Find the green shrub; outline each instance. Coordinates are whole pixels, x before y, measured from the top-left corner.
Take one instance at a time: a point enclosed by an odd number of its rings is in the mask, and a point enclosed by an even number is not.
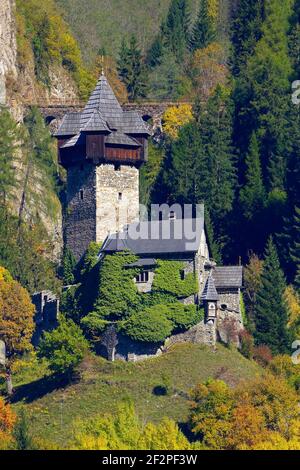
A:
[[[71,321],[62,320],[58,328],[50,332],[46,332],[40,344],[38,352],[39,357],[45,357],[49,362],[49,367],[52,372],[59,375],[71,375],[76,366],[82,361],[85,353],[88,349],[88,344],[84,337],[80,328]]]
[[[175,330],[186,330],[190,328],[200,322],[204,317],[204,309],[198,310],[196,305],[192,304],[193,305],[185,305],[177,302],[174,304],[168,304],[168,310],[167,315],[168,319],[172,321]]]
[[[167,293],[173,295],[177,298],[183,298],[188,297],[198,292],[198,285],[197,280],[193,273],[187,274],[184,279],[181,279],[181,272],[185,268],[185,263],[180,261],[158,260],[158,267],[156,268],[154,280],[152,290],[153,288],[153,292],[158,292]]]
[[[99,276],[99,290],[97,299],[95,305],[95,311],[101,318],[110,317],[112,319],[127,316],[140,305],[140,296],[134,283],[133,278],[140,271],[137,269],[130,269],[124,268],[125,265],[133,263],[137,260],[136,256],[129,252],[123,252],[111,255],[107,255],[101,262]]]
[[[82,326],[88,333],[90,335],[97,338],[102,334],[110,323],[111,322],[101,319],[97,313],[93,312],[92,312],[89,314],[81,320],[81,324]]]
[[[133,313],[123,326],[123,332],[128,336],[134,340],[143,342],[158,343],[163,342],[171,333],[173,329],[173,324],[167,317],[168,306],[163,305],[158,305],[144,310],[144,311]]]

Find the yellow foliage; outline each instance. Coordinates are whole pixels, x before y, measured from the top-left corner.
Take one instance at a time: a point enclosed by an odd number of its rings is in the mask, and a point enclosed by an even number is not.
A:
[[[0,281],[11,282],[13,279],[11,275],[8,270],[1,266],[0,267]]]
[[[30,295],[17,281],[11,280],[6,280],[3,278],[0,282],[0,336],[5,342],[7,350],[11,356],[31,350],[31,340],[34,329],[34,323],[33,319],[35,311],[35,308],[31,301]]]
[[[300,322],[300,301],[298,293],[295,290],[292,286],[288,286],[286,289],[284,297],[288,307],[289,317],[288,321],[288,325],[291,329],[292,328]]]
[[[225,57],[224,48],[218,43],[212,43],[205,48],[196,50],[191,61],[191,68],[190,72],[197,98],[201,100],[207,100],[214,92],[218,84],[219,85],[227,85],[229,73],[225,63]]]
[[[215,23],[217,21],[219,12],[219,0],[209,0],[208,4],[208,8],[209,16],[214,19]]]
[[[181,104],[183,105],[169,107],[165,112],[163,116],[163,126],[164,132],[172,138],[175,139],[178,137],[179,128],[191,121],[193,117],[192,110],[192,106],[188,104]]]

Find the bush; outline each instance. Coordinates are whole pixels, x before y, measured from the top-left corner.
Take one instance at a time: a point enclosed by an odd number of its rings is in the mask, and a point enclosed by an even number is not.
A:
[[[269,364],[272,359],[272,352],[270,348],[266,345],[261,345],[254,348],[254,353],[253,357],[255,361],[259,363],[261,366],[265,367]]]
[[[244,330],[240,333],[239,337],[240,341],[240,350],[242,355],[248,359],[252,359],[253,358],[254,350],[254,338],[248,331]]]
[[[181,279],[181,271],[184,269],[185,265],[184,263],[179,261],[159,260],[158,262],[158,266],[156,270],[152,290],[153,288],[153,292],[159,292],[168,293],[175,296],[177,298],[185,298],[197,293],[198,291],[198,285],[197,280],[193,273],[190,273],[185,276],[185,279]]]
[[[88,344],[83,335],[81,329],[70,320],[62,320],[59,327],[51,332],[46,332],[40,344],[38,353],[39,357],[45,357],[49,362],[49,368],[54,374],[71,376],[72,373],[82,360],[86,351],[88,350]]]
[[[123,324],[123,332],[134,340],[143,342],[158,343],[163,342],[171,333],[173,329],[173,324],[167,317],[168,307],[164,305],[158,305],[144,310],[144,311],[133,313],[129,319]]]
[[[198,323],[204,319],[204,310],[198,310],[196,305],[192,304],[190,305],[186,305],[176,302],[177,303],[167,305],[168,310],[167,314],[167,318],[172,321],[174,329],[179,331],[182,330],[186,330],[190,328]]]

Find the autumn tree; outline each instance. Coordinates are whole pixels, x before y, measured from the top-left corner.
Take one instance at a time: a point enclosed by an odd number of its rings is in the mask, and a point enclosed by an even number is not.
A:
[[[16,416],[11,409],[10,405],[5,404],[4,400],[0,396],[0,450],[5,450],[10,447],[13,441],[13,432],[14,426],[16,422]]]
[[[185,104],[181,104],[183,105],[175,106],[171,107],[166,110],[163,116],[163,129],[166,134],[175,140],[177,138],[180,127],[192,120],[193,117],[191,105]]]
[[[11,279],[5,274],[0,279],[0,337],[4,342],[6,346],[7,362],[6,367],[7,389],[9,396],[13,391],[11,369],[12,363],[16,357],[31,349],[31,340],[34,329],[34,323],[33,319],[35,311],[35,308],[27,291],[17,282]]]

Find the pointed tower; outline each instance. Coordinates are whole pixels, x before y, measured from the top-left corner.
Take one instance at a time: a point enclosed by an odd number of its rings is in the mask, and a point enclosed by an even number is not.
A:
[[[105,76],[102,74],[95,89],[82,113],[70,113],[64,117],[62,123],[55,136],[58,140],[58,154],[59,162],[67,171],[67,205],[64,226],[64,234],[66,246],[70,249],[78,260],[82,257],[91,241],[103,242],[108,234],[120,231],[126,224],[136,222],[139,216],[139,168],[147,159],[147,140],[150,134],[145,122],[135,111],[124,111],[115,96]]]
[[[219,300],[219,296],[216,289],[213,277],[211,271],[205,285],[201,298],[204,304],[206,321],[207,323],[214,324],[216,320],[217,316],[217,305]]]

